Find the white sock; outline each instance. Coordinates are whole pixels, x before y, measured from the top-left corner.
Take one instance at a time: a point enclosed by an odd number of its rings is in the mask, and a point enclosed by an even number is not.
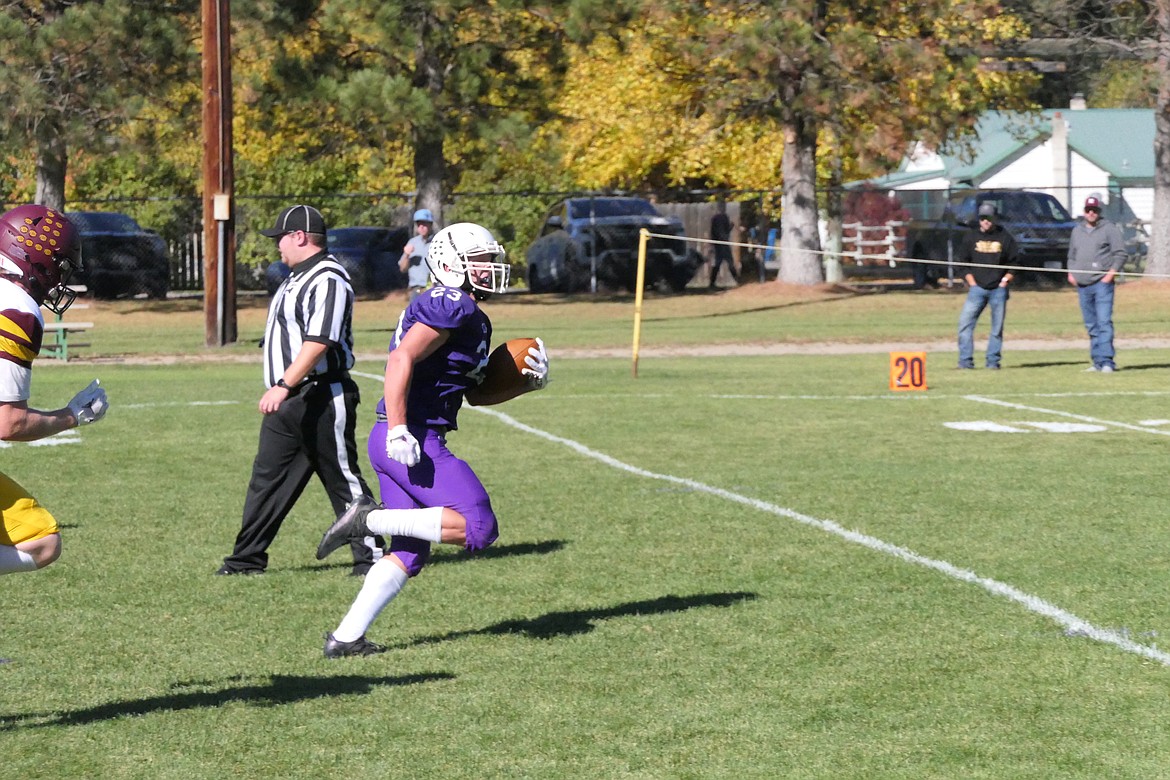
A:
[[[367,515],[366,522],[368,529],[373,533],[389,536],[406,536],[437,543],[441,542],[442,506],[416,509],[389,509],[373,510]]]
[[[12,546],[0,545],[0,575],[18,572],[33,571],[37,568],[35,561],[31,555]]]
[[[396,597],[408,581],[407,573],[388,555],[375,563],[367,573],[362,587],[346,615],[333,633],[334,639],[344,642],[351,642],[364,635],[369,626],[387,604]]]

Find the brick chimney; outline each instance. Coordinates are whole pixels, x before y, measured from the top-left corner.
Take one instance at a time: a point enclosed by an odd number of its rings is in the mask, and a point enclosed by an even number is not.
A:
[[[1051,144],[1053,167],[1053,195],[1063,202],[1066,208],[1071,209],[1072,200],[1071,163],[1068,141],[1068,124],[1061,112],[1057,111],[1052,116]]]

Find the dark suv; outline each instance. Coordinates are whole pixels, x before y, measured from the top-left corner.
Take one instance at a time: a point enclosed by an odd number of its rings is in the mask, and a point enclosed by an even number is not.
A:
[[[97,298],[114,298],[144,293],[151,298],[165,298],[169,289],[170,275],[170,263],[167,244],[159,234],[143,228],[129,215],[115,212],[76,211],[66,213],[81,236],[83,270],[70,281],[86,286],[90,294]]]
[[[1066,266],[1071,231],[1077,224],[1058,200],[1048,193],[1022,190],[965,190],[951,193],[941,216],[933,220],[914,220],[907,224],[906,245],[909,257],[934,261],[932,265],[914,264],[915,286],[920,287],[947,274],[947,261],[952,261],[964,233],[978,228],[978,208],[985,203],[994,204],[998,215],[997,220],[1016,240],[1018,252],[1017,264],[1023,267],[1046,270],[1022,271],[1015,274],[1021,280],[1063,285],[1063,274],[1059,272]]]
[[[382,293],[406,287],[406,280],[398,265],[405,246],[412,234],[408,228],[397,227],[354,226],[329,228],[327,232],[327,248],[350,274],[352,286],[356,294]]]
[[[591,289],[593,277],[603,288],[634,291],[636,284],[637,256],[640,230],[646,227],[651,233],[679,238],[650,238],[647,248],[645,285],[682,292],[703,260],[699,253],[688,248],[680,220],[662,216],[648,200],[634,197],[575,197],[560,201],[546,213],[539,236],[526,252],[528,287],[534,292],[575,292]]]

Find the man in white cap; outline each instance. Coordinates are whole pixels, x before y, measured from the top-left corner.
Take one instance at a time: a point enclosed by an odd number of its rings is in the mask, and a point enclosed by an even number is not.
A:
[[[1069,283],[1076,285],[1083,320],[1090,339],[1090,354],[1092,365],[1086,370],[1092,372],[1111,373],[1116,371],[1112,314],[1114,299],[1114,280],[1128,258],[1122,233],[1117,225],[1102,216],[1102,203],[1098,196],[1090,195],[1084,203],[1084,218],[1071,232],[1067,264]]]
[[[407,275],[408,291],[408,303],[412,301],[425,289],[429,286],[430,272],[425,260],[434,232],[433,224],[434,220],[432,212],[424,208],[414,212],[413,218],[417,233],[406,245],[399,263],[400,270]]]

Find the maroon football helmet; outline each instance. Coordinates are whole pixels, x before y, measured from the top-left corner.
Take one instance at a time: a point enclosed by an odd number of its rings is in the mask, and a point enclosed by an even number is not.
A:
[[[40,205],[23,205],[0,215],[0,265],[3,273],[25,288],[32,297],[57,315],[63,314],[74,301],[77,294],[66,286],[73,273],[82,268],[80,236],[72,223],[61,213]]]

